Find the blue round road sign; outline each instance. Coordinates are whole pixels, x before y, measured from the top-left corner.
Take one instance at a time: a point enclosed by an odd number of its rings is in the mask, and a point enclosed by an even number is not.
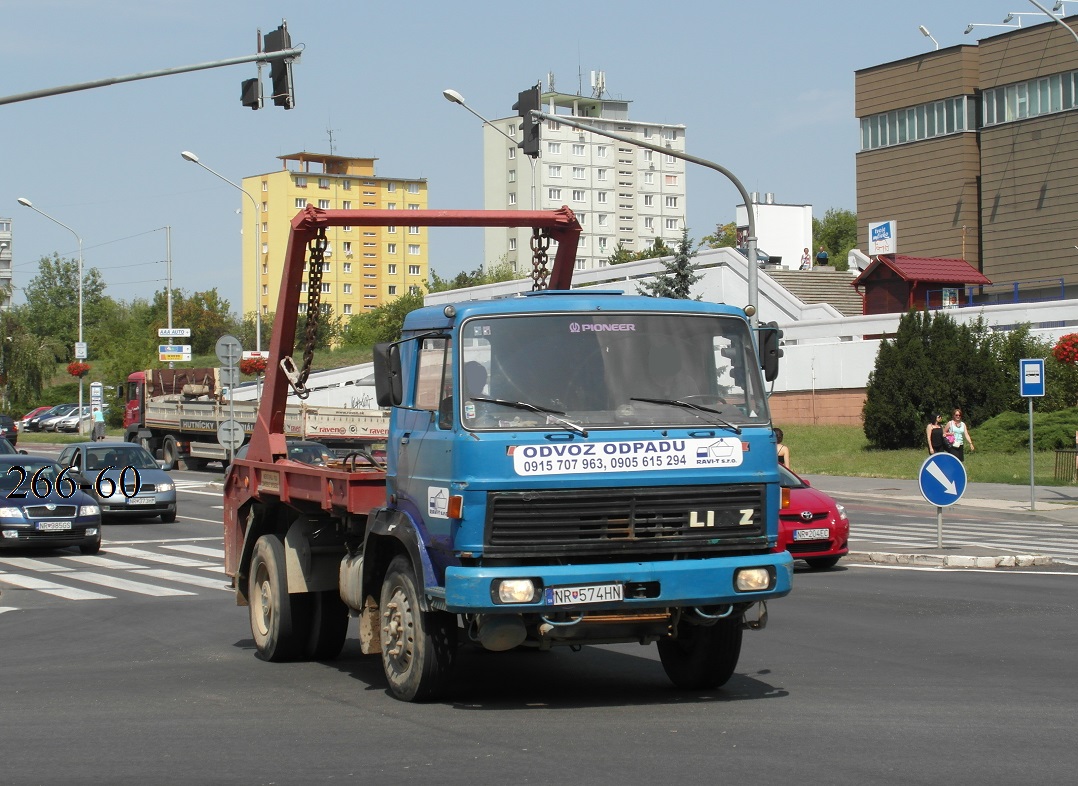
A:
[[[963,463],[956,457],[948,453],[937,453],[928,457],[922,465],[918,478],[919,486],[923,497],[930,503],[937,506],[944,507],[954,504],[962,497],[967,484],[967,476]]]

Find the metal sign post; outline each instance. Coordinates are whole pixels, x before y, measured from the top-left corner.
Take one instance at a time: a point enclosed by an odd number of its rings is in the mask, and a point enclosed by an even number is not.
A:
[[[241,358],[242,352],[242,347],[238,339],[233,336],[227,334],[218,339],[215,346],[215,352],[222,365],[222,371],[227,370],[227,375],[233,383],[229,388],[229,422],[222,425],[222,429],[218,433],[219,441],[228,449],[229,463],[233,461],[236,449],[242,444],[242,429],[239,444],[236,445],[234,428],[238,425],[235,420],[234,403],[234,382],[238,375],[238,362]],[[230,428],[224,429],[225,424]]]
[[[1034,451],[1033,426],[1033,398],[1045,396],[1044,359],[1021,359],[1019,365],[1019,381],[1020,395],[1028,398],[1029,450],[1030,482],[1030,491],[1031,511],[1035,510]]]
[[[963,463],[956,457],[948,453],[937,453],[928,457],[922,465],[918,478],[920,490],[926,501],[937,506],[937,548],[943,548],[943,508],[955,504],[962,496],[967,484],[967,476]]]

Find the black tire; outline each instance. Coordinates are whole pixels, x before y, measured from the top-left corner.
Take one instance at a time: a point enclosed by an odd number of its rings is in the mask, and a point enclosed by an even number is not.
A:
[[[819,570],[828,569],[834,567],[840,561],[840,556],[830,556],[826,557],[806,558],[805,561],[812,570]]]
[[[659,655],[666,674],[678,688],[688,690],[713,689],[725,684],[731,677],[738,662],[742,641],[741,617],[721,620],[712,626],[700,626],[683,623],[679,626],[677,639],[663,639],[658,642]]]
[[[174,510],[161,513],[160,518],[163,523],[171,523],[176,521],[177,516],[177,512]]]
[[[424,612],[420,610],[420,598],[412,566],[408,557],[396,556],[390,564],[381,589],[380,598],[381,650],[383,666],[391,693],[398,699],[411,702],[433,699],[446,687],[457,647],[457,628],[455,616],[444,612]]]
[[[79,550],[82,555],[95,555],[99,553],[101,549],[101,542],[99,538],[97,541],[91,543],[79,545]]]
[[[310,629],[305,650],[306,657],[312,660],[333,660],[340,654],[346,638],[350,619],[347,607],[340,598],[336,590],[310,593]]]
[[[263,535],[256,543],[252,557],[248,582],[249,615],[252,634],[259,657],[267,661],[280,662],[297,658],[303,650],[307,639],[306,617],[302,614],[305,597],[288,595],[283,541],[273,535]]]
[[[164,464],[164,469],[169,470],[175,469],[178,456],[178,449],[175,439],[172,435],[166,435],[162,440],[161,448],[162,452],[162,456],[161,460]]]

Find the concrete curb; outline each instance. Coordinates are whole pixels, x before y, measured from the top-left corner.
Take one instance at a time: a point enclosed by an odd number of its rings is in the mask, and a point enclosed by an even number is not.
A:
[[[1011,555],[989,556],[915,554],[884,552],[851,552],[842,560],[857,563],[927,567],[945,567],[991,569],[998,568],[1018,568],[1048,566],[1054,564],[1052,557],[1041,555]]]

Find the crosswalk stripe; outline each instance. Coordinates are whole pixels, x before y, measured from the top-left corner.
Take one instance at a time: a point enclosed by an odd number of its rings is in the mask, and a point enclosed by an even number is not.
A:
[[[66,566],[25,557],[11,557],[9,558],[0,558],[0,564],[8,565],[12,567],[27,570],[32,570],[40,572],[63,572],[71,569]]]
[[[234,591],[220,578],[213,578],[177,572],[164,569],[138,569],[132,572],[137,574],[206,588],[224,590],[230,592]]]
[[[129,570],[144,567],[136,563],[133,563],[107,557],[92,555],[65,555],[64,559],[88,566],[121,570]]]
[[[196,594],[189,591],[138,582],[110,575],[83,571],[75,571],[64,575],[68,577],[91,583],[154,597],[192,595]]]
[[[0,582],[25,589],[31,589],[55,596],[70,600],[89,600],[114,599],[114,596],[99,593],[87,590],[65,586],[31,576],[15,574],[0,573]]]
[[[207,547],[188,544],[178,544],[174,545],[165,545],[164,548],[177,551],[211,557],[221,560],[224,558],[224,550]]]
[[[171,554],[160,554],[146,550],[127,547],[111,547],[107,548],[108,553],[140,559],[151,562],[167,564],[177,567],[192,567],[197,568],[218,566],[215,564]]]

